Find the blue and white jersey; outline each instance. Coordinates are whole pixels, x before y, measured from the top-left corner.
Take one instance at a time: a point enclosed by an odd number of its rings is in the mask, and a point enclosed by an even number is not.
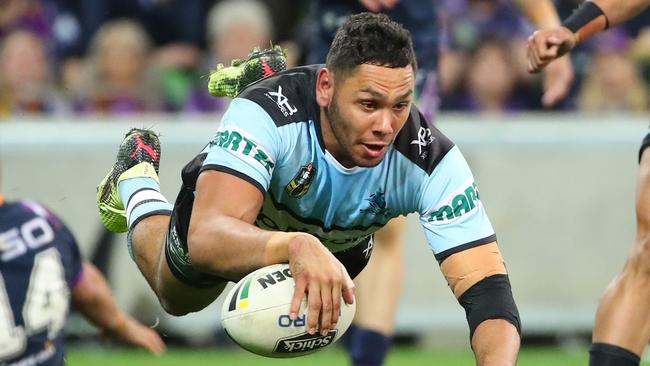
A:
[[[379,165],[368,168],[363,167],[345,168],[325,149],[320,128],[320,111],[315,99],[315,80],[320,64],[288,70],[251,85],[232,101],[215,136],[199,157],[184,173],[184,182],[195,182],[198,172],[211,169],[236,175],[260,189],[266,197],[256,223],[259,227],[270,230],[307,232],[316,236],[334,253],[347,250],[359,244],[368,242],[370,236],[394,217],[417,212],[432,250],[439,261],[458,251],[494,241],[495,235],[484,208],[471,172],[458,147],[422,117],[414,106],[407,121]]]
[[[73,236],[61,221],[40,204],[29,201],[11,203],[0,203],[0,365],[64,365],[63,328],[67,317],[71,290],[81,277],[81,260],[79,250]]]

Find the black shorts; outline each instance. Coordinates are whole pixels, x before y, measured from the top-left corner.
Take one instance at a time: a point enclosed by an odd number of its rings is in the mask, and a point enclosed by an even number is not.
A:
[[[165,245],[165,254],[168,265],[171,271],[178,280],[189,286],[199,288],[208,288],[218,286],[229,280],[215,275],[199,271],[193,267],[189,256],[187,244],[187,236],[194,197],[194,192],[183,186],[176,200],[172,214]],[[347,250],[334,253],[335,257],[345,266],[350,276],[354,279],[367,264],[373,249],[373,238],[371,234],[367,239]]]

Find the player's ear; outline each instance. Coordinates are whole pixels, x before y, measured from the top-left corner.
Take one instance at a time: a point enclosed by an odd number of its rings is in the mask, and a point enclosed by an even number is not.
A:
[[[333,97],[334,93],[334,85],[333,74],[329,69],[325,68],[321,68],[318,73],[317,77],[316,86],[316,99],[319,106],[323,108],[327,107],[330,103]]]

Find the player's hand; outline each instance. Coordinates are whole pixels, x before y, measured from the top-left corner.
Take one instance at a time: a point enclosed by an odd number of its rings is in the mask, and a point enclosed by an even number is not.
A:
[[[339,316],[342,296],[346,303],[351,304],[354,300],[354,285],[346,269],[320,241],[313,236],[306,234],[295,237],[289,244],[289,263],[295,283],[295,288],[290,310],[290,316],[293,320],[297,317],[303,297],[307,294],[307,329],[310,334],[315,334],[318,328],[324,336],[337,323]]]
[[[570,58],[566,57],[562,57],[550,63],[544,71],[543,79],[544,87],[544,93],[542,99],[542,103],[544,107],[550,107],[554,105],[564,98],[568,93],[571,87],[573,81],[574,75],[573,69]]]
[[[129,316],[125,315],[124,320],[122,321],[120,326],[113,331],[113,335],[131,344],[146,350],[157,355],[162,354],[166,349],[166,345],[157,333],[153,330],[141,324],[137,321]]]
[[[360,3],[367,9],[372,12],[377,12],[386,11],[392,9],[400,0],[359,0]]]
[[[528,39],[527,57],[528,59],[528,71],[532,73],[536,73],[540,71],[552,61],[562,56],[574,48],[577,43],[577,36],[567,28],[563,27],[540,30],[534,32]]]

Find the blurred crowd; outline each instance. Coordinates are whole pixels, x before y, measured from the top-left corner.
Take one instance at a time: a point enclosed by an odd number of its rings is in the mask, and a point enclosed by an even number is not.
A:
[[[152,112],[221,113],[228,100],[210,97],[207,91],[207,76],[217,63],[228,64],[233,58],[245,58],[254,45],[268,48],[272,44],[280,44],[288,51],[290,66],[319,61],[310,56],[318,46],[318,28],[330,22],[335,30],[337,21],[318,9],[314,0],[94,0],[0,0],[0,119],[31,114],[52,116],[97,114],[112,115]],[[542,79],[526,72],[525,41],[533,29],[509,0],[421,0],[435,5],[435,42],[416,46],[417,52],[427,58],[436,58],[437,72],[433,81],[437,108],[444,111],[508,112],[545,109],[541,105]],[[606,32],[580,46],[571,56],[576,74],[574,86],[568,97],[553,110],[604,111],[647,111],[650,103],[650,22],[650,12],[623,26]],[[556,0],[561,19],[567,17],[578,4],[579,0]]]

